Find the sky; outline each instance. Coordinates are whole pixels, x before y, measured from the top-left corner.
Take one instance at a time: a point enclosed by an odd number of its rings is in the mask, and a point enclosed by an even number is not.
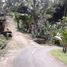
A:
[[[53,0],[49,0],[53,2],[55,1]]]
[[[5,0],[1,0],[4,2],[5,2]]]

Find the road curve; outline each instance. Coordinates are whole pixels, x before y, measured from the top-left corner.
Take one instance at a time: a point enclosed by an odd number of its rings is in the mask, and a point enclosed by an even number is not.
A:
[[[15,25],[13,24],[14,22],[13,19],[9,17],[7,17],[8,20],[7,20],[8,23],[10,21],[10,23],[8,24],[9,26],[8,26],[12,31],[13,32],[13,37],[16,40],[16,42],[20,42],[18,44],[22,43],[21,44],[23,44],[26,45],[27,47],[24,48],[19,52],[19,54],[16,55],[16,56],[13,58],[13,60],[11,61],[11,63],[10,63],[10,67],[67,67],[67,65],[64,64],[60,61],[49,55],[49,51],[53,50],[53,49],[57,49],[58,47],[55,47],[55,46],[46,46],[46,47],[41,46],[39,44],[35,43],[34,41],[30,40],[19,33],[18,31],[16,31]],[[12,25],[11,24],[12,24]],[[13,25],[14,25],[14,26]],[[19,35],[18,35],[19,34]],[[18,35],[18,36],[17,35]],[[19,35],[20,35],[20,36]]]
[[[44,47],[40,46],[30,46],[26,48],[21,51],[14,59],[12,63],[12,67],[67,67],[67,65],[63,64],[62,62],[49,55],[49,51],[50,51],[55,48],[57,47],[54,47],[50,46],[52,47],[48,46]]]

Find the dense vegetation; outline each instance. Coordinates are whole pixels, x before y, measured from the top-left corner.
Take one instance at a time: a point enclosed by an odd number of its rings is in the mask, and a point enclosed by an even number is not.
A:
[[[44,38],[45,40],[46,41],[50,43],[52,43],[53,41],[54,44],[61,45],[63,44],[64,47],[67,47],[66,40],[67,42],[67,32],[66,34],[67,26],[67,4],[66,0],[53,0],[55,1],[51,0],[6,0],[6,4],[4,8],[6,12],[11,12],[9,13],[13,14],[14,17],[17,22],[17,25],[18,29],[24,31],[22,32],[26,32],[31,33],[34,38]],[[66,51],[66,48],[65,49]]]

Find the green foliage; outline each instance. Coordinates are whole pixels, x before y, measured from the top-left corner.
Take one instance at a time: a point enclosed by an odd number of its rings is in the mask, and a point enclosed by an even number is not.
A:
[[[62,21],[60,22],[64,23],[67,23],[67,17],[64,16]]]
[[[26,0],[26,2],[22,1],[21,3],[21,0],[19,2],[16,0],[17,1],[12,1],[12,2],[8,0],[8,2],[12,4],[13,2],[12,8],[10,8],[14,11],[12,12],[15,12],[15,21],[16,19],[18,29],[25,30],[26,32],[30,30],[31,30],[31,34],[33,30],[34,35],[38,36],[37,35],[43,36],[42,35],[44,36],[44,34],[48,34],[53,37],[56,36],[59,30],[60,27],[62,30],[62,25],[64,28],[64,23],[66,26],[67,18],[66,17],[62,17],[64,18],[60,21],[60,24],[51,25],[50,22],[52,23],[55,21],[51,22],[52,21],[48,22],[48,20],[50,20],[53,16],[53,14],[57,12],[56,8],[59,9],[57,8],[61,9],[60,8],[59,6],[58,8],[59,2],[61,5],[62,0],[61,1],[59,0],[58,0],[54,2],[47,0],[45,2],[45,4],[43,1],[43,5],[41,1],[37,0],[30,1]],[[45,5],[46,2],[47,5]],[[18,12],[20,13],[17,13]]]
[[[67,46],[67,30],[63,30],[62,35],[62,40],[63,46]]]
[[[49,6],[47,9],[47,12],[45,13],[52,15],[54,13],[55,9],[54,10],[53,6]]]
[[[15,19],[18,23],[19,21],[19,17],[16,12],[14,13]]]
[[[56,30],[52,32],[53,37],[57,35],[57,31]]]
[[[33,18],[33,16],[32,15],[28,15],[27,19],[29,23],[32,22]]]
[[[15,15],[15,21],[16,19],[18,29],[24,31],[22,32],[27,32],[31,27],[32,22],[33,18],[32,15],[26,14],[24,14],[16,12],[14,15]]]

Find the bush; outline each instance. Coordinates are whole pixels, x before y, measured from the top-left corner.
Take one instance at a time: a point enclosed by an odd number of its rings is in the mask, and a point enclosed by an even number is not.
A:
[[[62,31],[62,40],[63,46],[67,46],[67,30],[63,30],[65,31]]]
[[[66,53],[67,49],[67,30],[63,30],[62,33],[62,38],[63,48],[63,52]]]
[[[54,37],[52,42],[54,42],[52,43],[58,46],[61,46],[62,44],[61,45],[61,40],[58,39]]]

